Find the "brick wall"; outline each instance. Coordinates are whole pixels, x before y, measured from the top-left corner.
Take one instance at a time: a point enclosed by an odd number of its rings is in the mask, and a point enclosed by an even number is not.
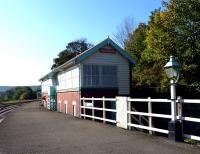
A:
[[[57,111],[60,112],[67,114],[66,113],[73,115],[74,114],[78,117],[80,113],[79,112],[79,92],[57,92]],[[67,107],[67,112],[66,109],[66,105]]]
[[[42,99],[44,107],[47,108],[48,97],[48,93],[42,93],[42,98],[46,98],[44,99]]]

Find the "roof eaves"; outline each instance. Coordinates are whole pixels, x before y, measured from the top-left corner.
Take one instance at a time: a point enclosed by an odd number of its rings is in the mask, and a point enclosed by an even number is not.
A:
[[[98,44],[93,47],[89,49],[78,57],[77,58],[77,63],[79,63],[86,59],[86,58],[90,56],[94,53],[100,48],[107,44],[109,44],[109,43],[108,39],[110,38],[108,38],[104,40]]]
[[[128,54],[128,52],[124,50],[118,45],[110,39],[110,44],[119,51],[120,54],[129,60],[130,63],[135,64],[136,63],[134,59]]]

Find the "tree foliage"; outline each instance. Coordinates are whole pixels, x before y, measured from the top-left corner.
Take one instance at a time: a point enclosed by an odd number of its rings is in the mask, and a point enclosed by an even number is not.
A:
[[[93,46],[90,42],[89,44],[86,39],[79,39],[68,43],[65,50],[61,51],[58,55],[58,57],[53,60],[54,62],[51,68],[52,69],[53,69],[61,65],[67,61],[71,59],[82,52],[92,47]]]
[[[142,29],[140,24],[137,29],[133,31],[131,39],[127,40],[125,48],[130,52],[138,59],[137,63],[134,69],[134,81],[136,85],[145,85],[159,87],[165,91],[168,86],[169,81],[166,76],[164,72],[164,66],[169,59],[169,56],[172,55],[176,56],[178,60],[181,65],[181,74],[179,82],[179,85],[187,88],[187,90],[194,90],[200,93],[200,51],[200,1],[196,0],[170,0],[168,3],[164,1],[164,8],[155,10],[150,17],[147,27]]]
[[[14,88],[13,88],[7,91],[4,97],[4,100],[8,101],[9,100],[24,100],[31,99],[35,98],[36,95],[34,91],[31,91],[33,90],[29,87],[16,87]]]
[[[146,24],[144,23],[140,23],[138,27],[130,34],[129,38],[125,43],[125,50],[129,52],[130,55],[134,58],[138,60],[139,59],[140,59],[141,54],[144,50],[146,47],[146,38],[147,28],[148,28]]]

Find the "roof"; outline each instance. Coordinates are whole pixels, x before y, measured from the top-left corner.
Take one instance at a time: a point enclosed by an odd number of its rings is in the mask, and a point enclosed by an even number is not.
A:
[[[127,59],[130,63],[135,64],[135,60],[124,50],[118,45],[108,37],[108,38],[104,40],[98,44],[91,48],[81,53],[75,57],[71,59],[63,64],[54,69],[50,72],[44,76],[38,81],[42,81],[46,79],[46,78],[50,78],[54,76],[57,73],[61,71],[65,68],[68,67],[73,66],[83,61],[96,52],[101,48],[107,45],[109,45],[116,49],[117,52],[122,56]]]

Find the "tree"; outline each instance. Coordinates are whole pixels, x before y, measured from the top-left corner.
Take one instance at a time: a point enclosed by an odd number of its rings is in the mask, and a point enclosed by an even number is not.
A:
[[[79,39],[68,43],[65,50],[61,51],[58,55],[58,57],[53,60],[54,62],[51,68],[52,69],[53,69],[61,65],[67,61],[71,59],[82,52],[94,46],[90,43],[88,43],[86,39]]]
[[[131,33],[129,39],[126,40],[125,45],[125,50],[128,51],[131,56],[137,60],[140,59],[141,53],[145,50],[146,46],[146,38],[148,27],[145,23],[140,23],[136,29]]]
[[[200,5],[199,1],[189,0],[172,0],[168,3],[165,3],[165,8],[163,11],[159,10],[155,10],[151,15],[150,20],[148,24],[148,28],[146,40],[147,45],[146,49],[142,53],[139,62],[136,67],[135,75],[137,84],[147,84],[150,86],[155,86],[160,87],[164,90],[167,90],[168,84],[169,82],[164,72],[164,66],[168,60],[170,55],[173,55],[177,57],[181,65],[181,75],[179,85],[188,89],[186,90],[200,93],[200,60],[199,62],[200,54],[200,9],[199,11]]]
[[[169,4],[167,7],[170,12],[172,12],[173,17],[172,19],[172,23],[176,24],[174,30],[176,33],[176,38],[178,43],[179,41],[179,44],[177,44],[177,54],[182,65],[181,74],[181,79],[180,84],[185,86],[190,89],[194,89],[198,91],[200,94],[200,60],[199,62],[200,56],[200,2],[195,0],[171,0]]]
[[[147,40],[148,48],[153,49],[156,54],[152,57],[157,58],[156,64],[159,60],[160,70],[164,65],[169,55],[174,55],[178,58],[181,65],[181,75],[179,84],[184,86],[190,89],[194,89],[200,92],[200,81],[199,83],[200,75],[200,60],[199,62],[200,54],[200,13],[199,7],[200,9],[200,4],[198,1],[190,0],[172,0],[165,5],[166,10],[156,12],[153,18],[155,20],[151,20],[149,24],[149,28]],[[161,87],[166,87],[165,77],[163,73],[161,80]]]
[[[7,91],[5,96],[4,99],[5,100],[16,100],[29,99],[33,99],[35,95],[34,94],[34,93],[30,87],[16,87],[14,88],[13,88]]]
[[[128,50],[131,55],[137,59],[137,63],[134,68],[134,75],[133,73],[134,81],[136,86],[143,86],[147,85],[152,87],[160,87],[164,91],[166,91],[168,87],[169,81],[164,71],[164,66],[169,59],[169,55],[173,55],[177,57],[179,62],[181,65],[181,74],[178,87],[185,87],[181,89],[187,89],[187,92],[194,93],[200,93],[200,50],[200,2],[195,0],[171,0],[168,2],[164,2],[164,8],[155,10],[150,17],[150,19],[147,26],[143,26],[139,25],[132,33],[130,39],[126,40],[125,49]]]
[[[114,40],[120,45],[123,47],[124,47],[126,42],[130,39],[131,34],[134,29],[134,23],[132,18],[125,18],[123,22],[118,26],[117,27],[117,32],[112,36],[114,36]]]

